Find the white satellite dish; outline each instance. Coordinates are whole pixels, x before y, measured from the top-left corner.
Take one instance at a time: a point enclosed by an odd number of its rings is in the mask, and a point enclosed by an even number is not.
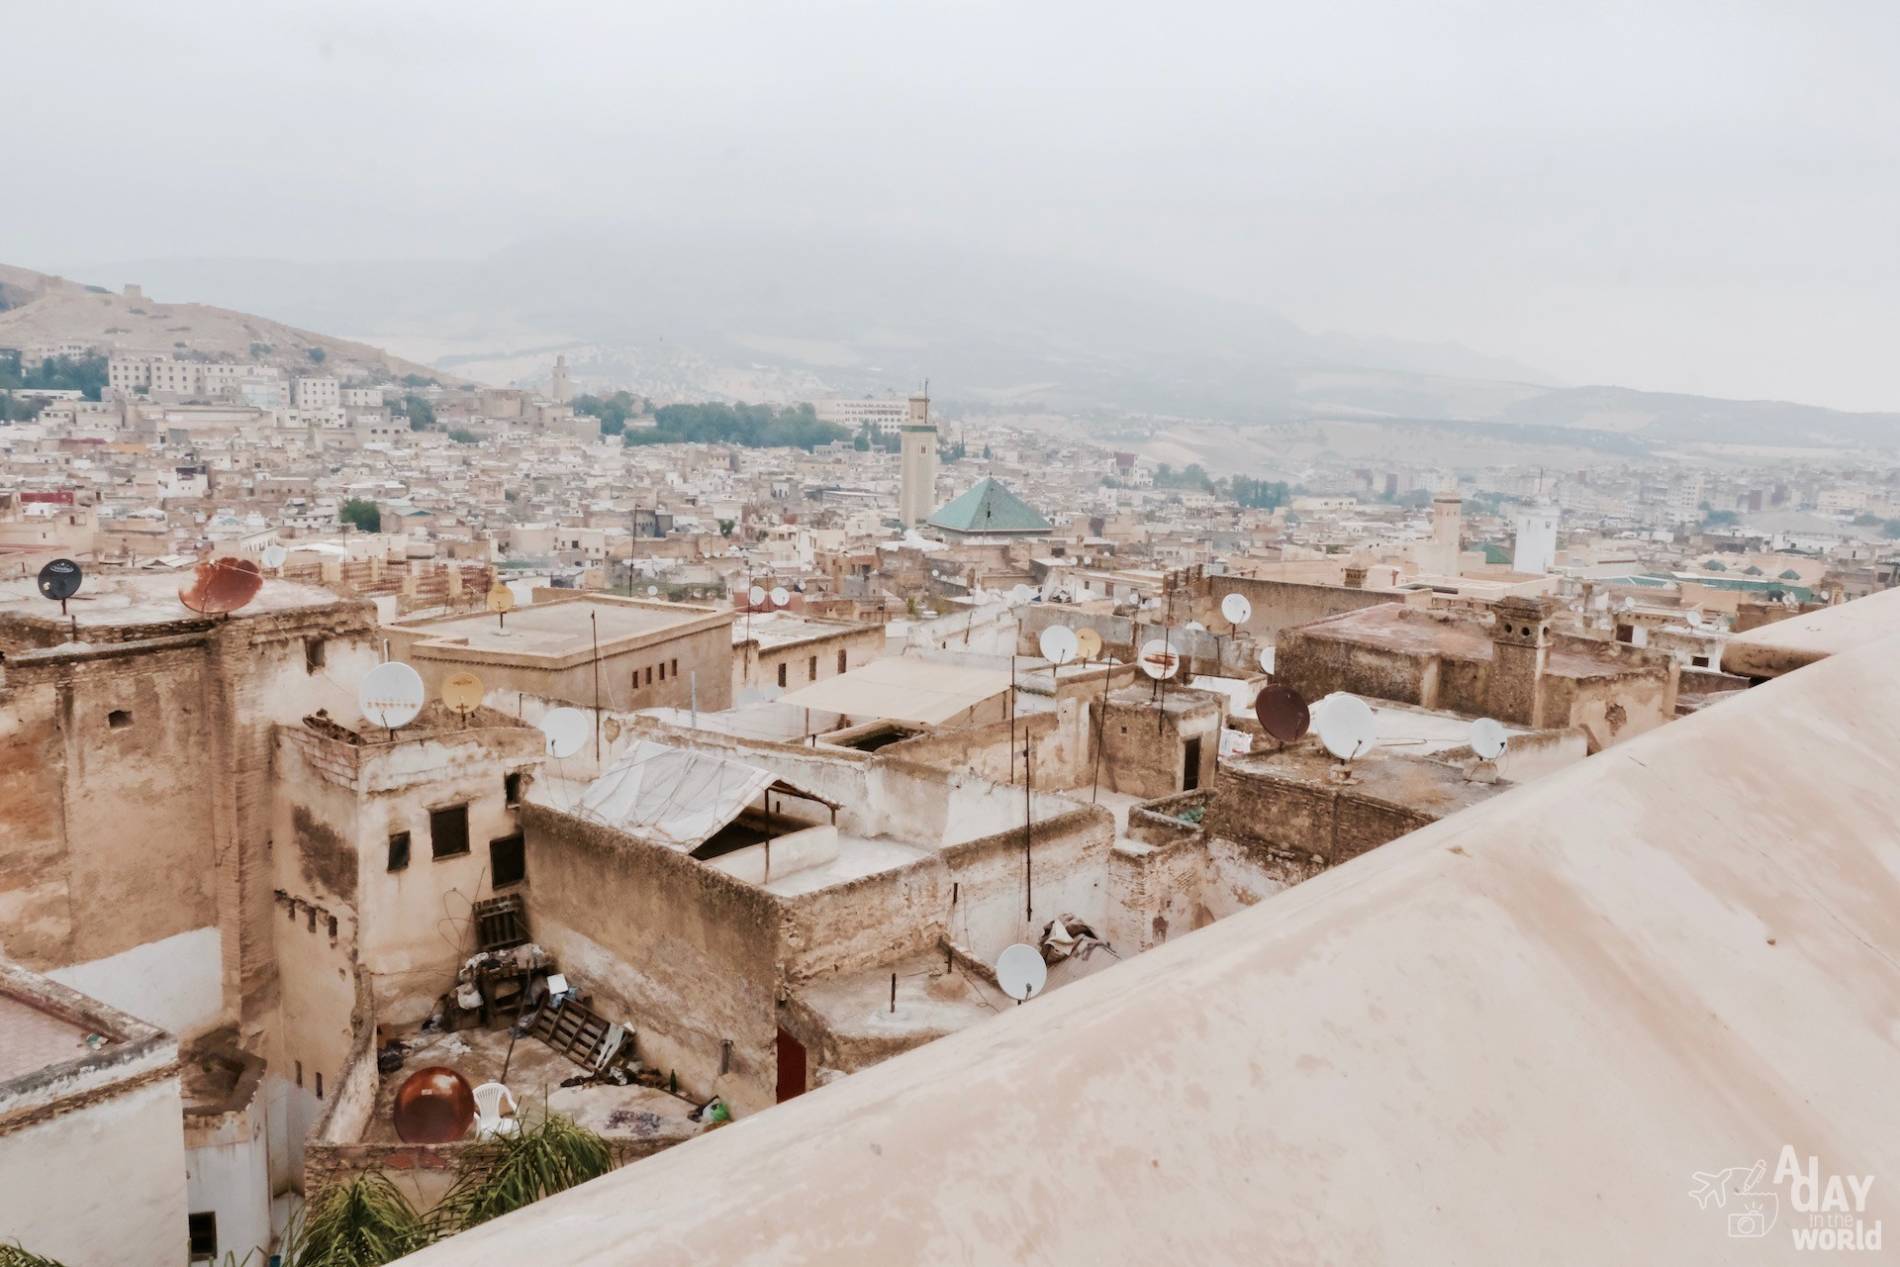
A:
[[[653,596],[657,595],[659,591],[657,585],[649,585],[647,588],[647,593],[649,596]]]
[[[1262,671],[1269,673],[1274,672],[1275,656],[1275,649],[1271,646],[1266,646],[1259,649],[1257,660]]]
[[[1078,635],[1069,627],[1062,625],[1054,625],[1042,630],[1038,640],[1038,647],[1044,659],[1057,666],[1068,663],[1076,657],[1079,647]]]
[[[1164,637],[1150,640],[1142,645],[1137,656],[1137,661],[1143,671],[1152,678],[1159,680],[1173,676],[1179,665],[1179,656]]]
[[[590,736],[592,722],[584,711],[570,706],[552,710],[542,718],[538,726],[545,738],[547,755],[556,759],[563,759],[579,752]]]
[[[791,594],[782,586],[777,586],[772,589],[770,596],[772,603],[778,607],[785,607],[789,602]]]
[[[280,545],[273,544],[265,548],[262,558],[265,566],[274,570],[282,567],[288,556],[288,550]]]
[[[1478,756],[1487,761],[1494,760],[1506,750],[1507,733],[1499,722],[1491,718],[1480,718],[1471,724],[1469,742],[1472,749]]]
[[[390,661],[377,666],[364,676],[358,687],[359,710],[367,721],[390,730],[406,725],[415,718],[421,709],[425,698],[423,682],[419,674],[408,664],[398,661]]]
[[[1368,751],[1376,741],[1376,718],[1371,708],[1354,695],[1336,693],[1321,701],[1322,708],[1316,709],[1315,725],[1322,743],[1329,753],[1342,760],[1350,761]]]
[[[762,605],[767,597],[766,591],[761,586],[753,585],[749,589],[747,594],[749,605],[755,607]]]
[[[1044,988],[1047,978],[1047,967],[1040,953],[1035,947],[1020,942],[1005,948],[998,957],[995,967],[999,987],[1009,996],[1021,1002],[1033,997]]]
[[[1243,595],[1238,593],[1231,593],[1222,598],[1221,609],[1223,617],[1233,624],[1245,623],[1252,614],[1251,602]]]
[[[1205,632],[1205,627],[1200,621],[1188,621],[1184,627],[1185,631],[1196,632]]]
[[[1686,621],[1691,628],[1702,628],[1703,621],[1700,612],[1695,609],[1688,609],[1685,613],[1685,617]]]

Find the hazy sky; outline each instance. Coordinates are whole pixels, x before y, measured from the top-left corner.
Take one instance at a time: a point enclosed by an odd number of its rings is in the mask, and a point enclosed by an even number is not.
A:
[[[1900,0],[1371,0],[1095,3],[1060,0],[719,3],[714,0],[602,0],[586,4],[332,0],[310,5],[194,0],[184,5],[10,0],[0,30],[7,51],[8,187],[0,202],[0,261],[61,270],[96,261],[207,255],[322,259],[480,255],[523,238],[616,219],[866,227],[1000,251],[1064,255],[1223,294],[1257,297],[1309,328],[1460,342],[1582,381],[1900,410]]]

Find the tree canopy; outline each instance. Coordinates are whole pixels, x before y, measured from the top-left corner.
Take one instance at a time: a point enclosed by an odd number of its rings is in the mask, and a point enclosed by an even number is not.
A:
[[[344,502],[339,509],[338,515],[341,522],[352,524],[360,531],[368,533],[380,532],[380,511],[376,503],[369,500],[352,498]]]
[[[763,404],[702,403],[663,406],[655,412],[656,426],[623,431],[623,442],[629,445],[673,443],[727,443],[750,447],[794,447],[809,450],[817,446],[851,438],[846,428],[818,420],[810,403],[778,408]]]

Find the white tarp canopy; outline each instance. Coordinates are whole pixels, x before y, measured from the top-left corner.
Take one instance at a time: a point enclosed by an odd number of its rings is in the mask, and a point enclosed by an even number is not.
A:
[[[862,719],[890,720],[930,726],[938,725],[1008,691],[1012,676],[1006,672],[892,655],[779,696],[777,703]]]
[[[639,837],[689,851],[733,821],[751,800],[779,779],[770,771],[713,754],[640,741],[615,766],[593,781],[579,799],[575,812]]]

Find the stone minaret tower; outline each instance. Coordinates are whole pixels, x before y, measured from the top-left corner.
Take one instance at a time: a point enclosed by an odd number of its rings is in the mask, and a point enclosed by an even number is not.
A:
[[[929,397],[921,392],[909,396],[909,413],[901,430],[899,518],[903,526],[909,528],[922,524],[935,509],[935,487],[937,466],[938,432],[929,415]]]
[[[551,397],[557,403],[568,403],[572,398],[572,387],[565,357],[562,353],[557,358],[552,374]]]

